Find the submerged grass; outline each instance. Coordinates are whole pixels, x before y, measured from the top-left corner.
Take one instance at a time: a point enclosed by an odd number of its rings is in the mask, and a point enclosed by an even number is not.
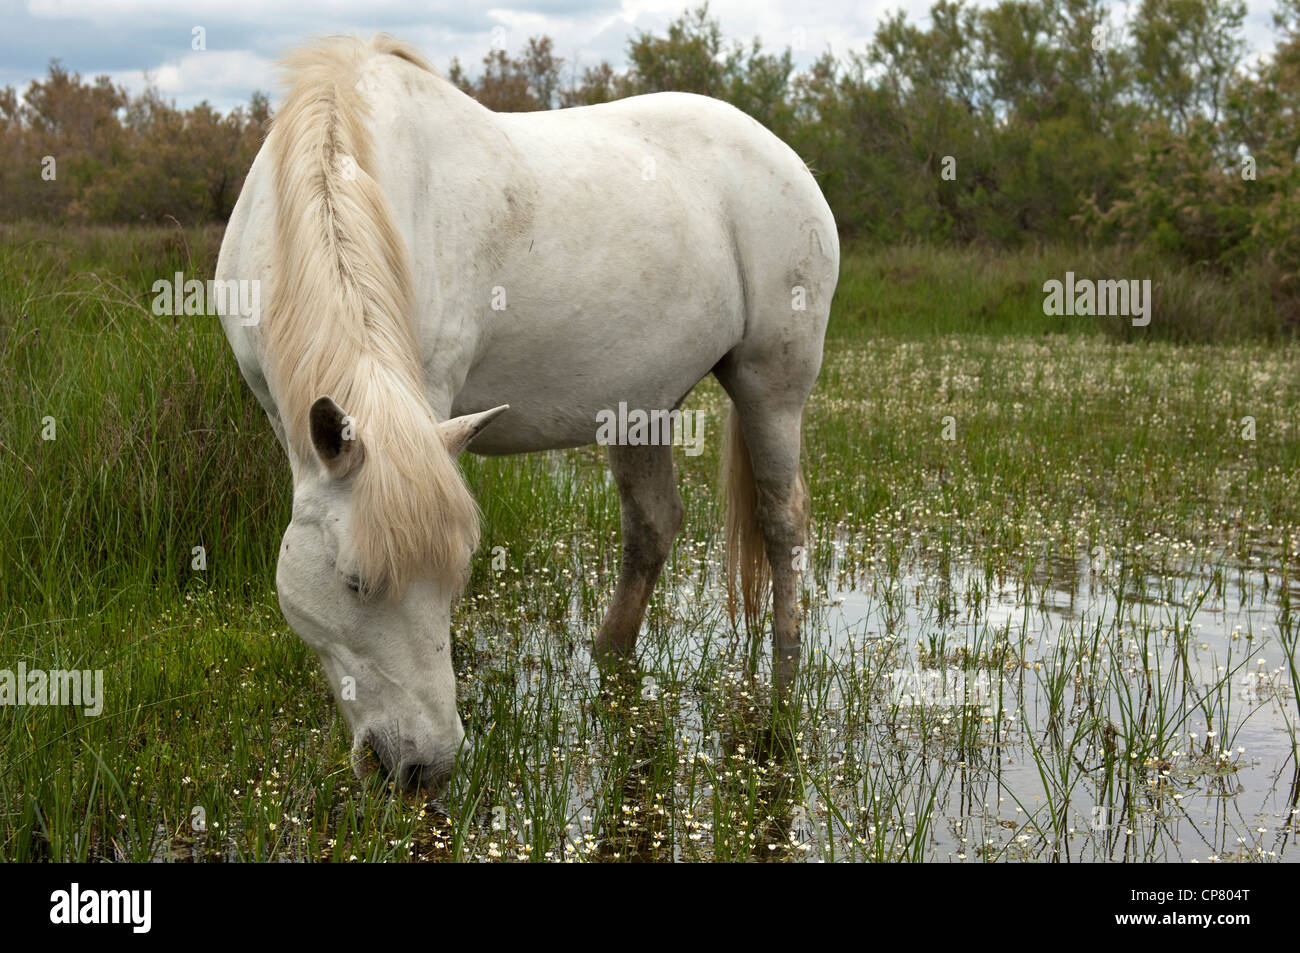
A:
[[[484,514],[483,543],[454,622],[461,711],[473,742],[444,803],[401,798],[379,780],[351,778],[347,736],[312,653],[289,631],[276,605],[272,570],[291,490],[279,448],[238,375],[214,318],[153,316],[150,288],[159,277],[210,275],[220,234],[214,231],[89,229],[67,235],[29,226],[0,232],[0,667],[103,669],[107,698],[98,717],[67,707],[0,707],[0,857],[7,859],[1060,860],[1294,858],[1297,709],[1294,555],[1300,547],[1300,348],[1236,286],[1167,270],[1151,332],[1041,314],[1041,282],[1069,270],[1139,276],[1145,265],[1051,250],[1014,257],[927,249],[855,250],[847,255],[822,376],[807,415],[807,471],[814,502],[814,552],[806,582],[806,658],[795,712],[777,716],[720,599],[717,452],[726,399],[709,380],[687,402],[707,412],[704,455],[676,457],[688,514],[641,636],[642,685],[630,696],[602,695],[586,650],[618,572],[618,501],[598,449],[463,463]],[[973,691],[968,697],[908,697],[898,675]]]

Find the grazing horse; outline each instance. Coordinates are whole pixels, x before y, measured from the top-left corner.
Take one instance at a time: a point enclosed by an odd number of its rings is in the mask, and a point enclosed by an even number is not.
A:
[[[591,445],[612,408],[671,413],[710,371],[732,399],[723,452],[727,489],[727,580],[733,619],[739,587],[748,620],[760,620],[772,593],[774,672],[778,686],[789,686],[800,656],[797,580],[810,503],[800,467],[802,411],[818,374],[840,253],[834,219],[805,162],[758,122],[720,100],[667,92],[587,107],[525,114],[493,113],[442,78],[412,49],[382,34],[370,42],[334,37],[287,57],[287,96],[243,186],[221,246],[216,279],[258,281],[265,313],[221,315],[242,375],[265,410],[288,458],[293,480],[292,518],[282,540],[275,576],[286,620],[316,653],[353,733],[354,756],[368,745],[402,786],[441,786],[464,740],[451,656],[450,613],[478,541],[478,510],[455,461],[462,450],[495,455]],[[607,448],[621,503],[622,563],[618,584],[593,646],[602,668],[632,658],[645,608],[683,517],[670,444],[630,440]]]

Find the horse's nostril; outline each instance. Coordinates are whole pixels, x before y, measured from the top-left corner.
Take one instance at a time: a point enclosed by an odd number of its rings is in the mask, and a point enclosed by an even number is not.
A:
[[[429,763],[408,765],[403,768],[400,775],[401,786],[408,791],[417,789],[435,794],[441,793],[446,787],[451,777],[455,758],[450,759],[442,759]]]
[[[371,769],[376,769],[406,792],[418,790],[439,794],[444,790],[452,774],[459,748],[447,750],[426,761],[402,761],[382,736],[368,731],[363,740],[363,750],[367,748],[374,756],[367,761],[364,757],[357,763]]]

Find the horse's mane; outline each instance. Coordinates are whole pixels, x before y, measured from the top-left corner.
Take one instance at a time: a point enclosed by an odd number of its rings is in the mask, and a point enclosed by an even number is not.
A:
[[[363,64],[371,57],[393,55],[432,73],[419,53],[380,33],[369,44],[352,37],[331,37],[293,52],[282,61],[289,91],[268,138],[275,175],[276,219],[273,282],[264,327],[271,383],[291,450],[303,466],[315,459],[309,428],[309,406],[320,396],[331,396],[353,420],[365,455],[354,476],[352,529],[365,586],[395,594],[420,570],[450,580],[461,576],[478,541],[478,510],[445,446],[428,403],[413,323],[413,293],[407,252],[375,175],[372,145],[364,121],[368,107],[357,86]]]

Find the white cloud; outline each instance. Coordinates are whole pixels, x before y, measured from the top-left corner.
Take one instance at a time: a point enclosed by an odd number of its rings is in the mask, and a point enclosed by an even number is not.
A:
[[[358,4],[353,0],[282,0],[269,9],[265,0],[186,0],[182,16],[178,16],[176,0],[28,0],[27,9],[32,17],[46,19],[78,19],[96,22],[120,22],[140,18],[165,16],[171,19],[189,20],[214,19],[266,20],[271,19],[300,19],[308,25],[313,17],[345,17],[358,14]],[[367,16],[401,14],[405,20],[412,7],[397,0],[369,0],[364,7]],[[437,9],[429,9],[436,16]]]
[[[109,74],[114,82],[137,91],[152,82],[166,98],[183,99],[187,105],[206,99],[215,104],[246,101],[253,90],[270,91],[274,84],[274,60],[245,50],[227,51],[212,50],[192,53],[148,70],[119,71]]]

